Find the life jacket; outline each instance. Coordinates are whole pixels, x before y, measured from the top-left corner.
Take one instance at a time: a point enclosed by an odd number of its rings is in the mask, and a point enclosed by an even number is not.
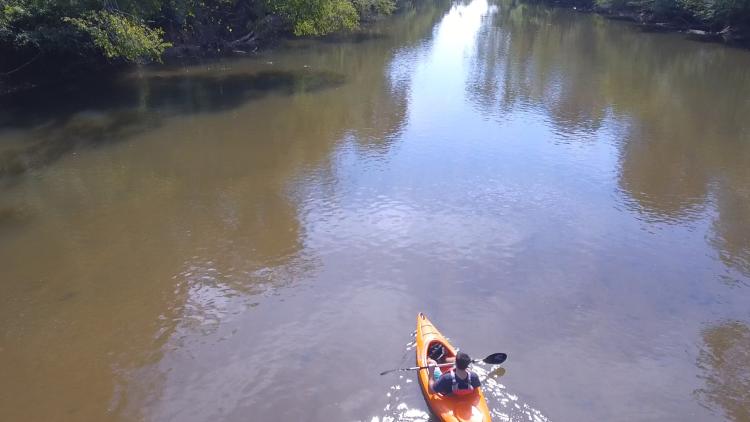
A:
[[[468,384],[468,388],[460,388],[457,375],[456,376],[455,369],[453,369],[451,371],[452,380],[452,384],[451,389],[453,394],[458,395],[463,395],[470,394],[474,391],[474,387],[472,386],[471,381],[472,373],[466,369],[467,374],[467,378],[466,380]]]

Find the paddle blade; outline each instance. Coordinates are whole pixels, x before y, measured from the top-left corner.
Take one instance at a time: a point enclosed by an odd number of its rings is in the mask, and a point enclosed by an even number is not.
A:
[[[484,359],[483,360],[484,363],[489,364],[498,365],[504,363],[507,358],[507,354],[503,353],[495,353],[488,356]]]

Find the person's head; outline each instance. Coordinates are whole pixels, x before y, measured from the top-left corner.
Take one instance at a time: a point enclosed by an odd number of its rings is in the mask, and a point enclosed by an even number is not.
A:
[[[471,359],[468,354],[467,354],[463,352],[459,352],[456,356],[456,366],[457,368],[462,370],[466,370],[471,362]]]

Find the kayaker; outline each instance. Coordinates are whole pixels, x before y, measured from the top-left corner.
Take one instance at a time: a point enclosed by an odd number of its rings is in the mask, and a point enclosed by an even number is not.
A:
[[[449,372],[442,374],[436,381],[433,377],[429,377],[429,386],[431,391],[444,395],[455,394],[457,395],[468,394],[474,391],[474,389],[480,387],[481,383],[477,374],[468,370],[468,367],[471,362],[471,358],[465,352],[458,352],[455,361],[455,367]]]
[[[456,358],[452,357],[446,356],[446,351],[445,346],[440,343],[436,342],[429,347],[428,352],[428,365],[433,365],[448,363],[454,363]]]
[[[427,365],[432,367],[431,374],[436,381],[443,373],[440,366],[438,367],[439,364],[455,363],[455,357],[451,356],[447,356],[446,350],[445,346],[440,343],[436,342],[429,347],[427,355],[428,354]]]

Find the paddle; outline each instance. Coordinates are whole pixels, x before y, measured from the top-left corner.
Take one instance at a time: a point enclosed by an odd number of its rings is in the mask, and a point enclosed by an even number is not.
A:
[[[502,364],[507,358],[507,354],[503,353],[494,353],[481,360],[472,360],[472,363],[482,363],[496,365]],[[380,375],[384,375],[392,372],[399,371],[407,371],[416,370],[427,369],[431,366],[420,366],[422,367],[399,368],[388,370],[380,373]],[[443,367],[448,366],[453,366],[455,363],[442,363],[444,364],[430,365],[433,366]]]

